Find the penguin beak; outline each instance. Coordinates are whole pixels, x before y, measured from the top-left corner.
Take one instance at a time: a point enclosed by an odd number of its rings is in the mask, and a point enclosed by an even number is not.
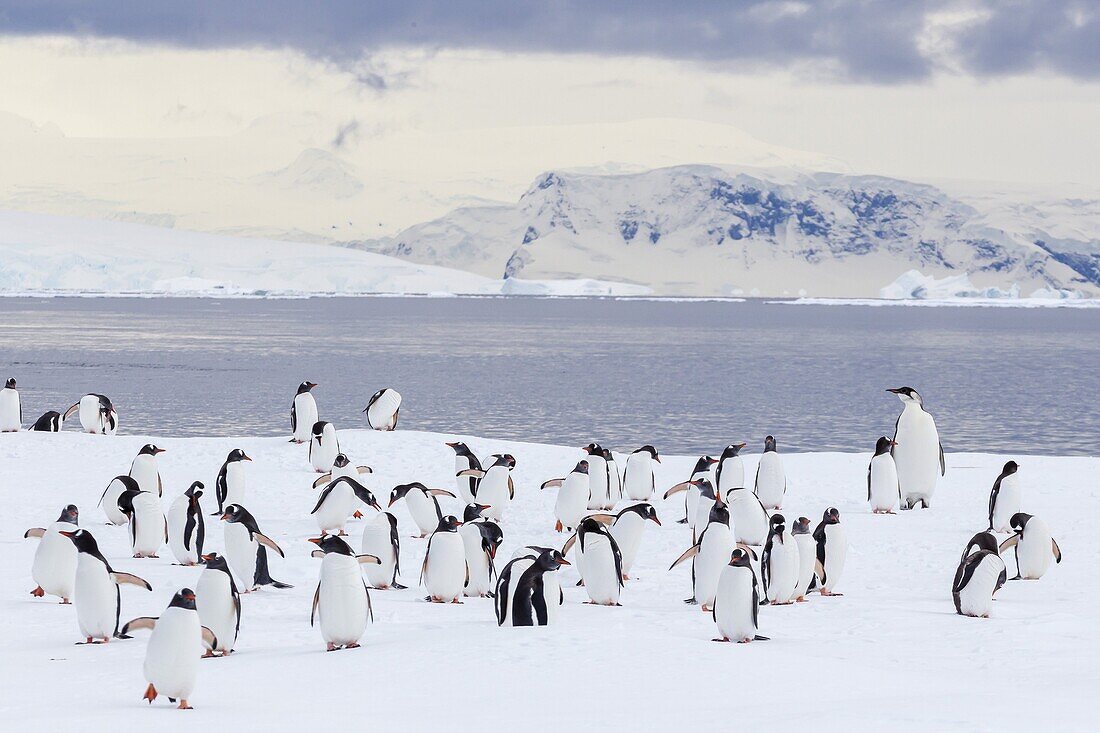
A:
[[[397,500],[396,496],[392,497],[391,497],[387,506],[388,507],[392,507]]]
[[[154,455],[166,452],[166,449],[165,449],[157,447],[153,450]]]
[[[564,558],[559,558],[557,562],[559,566],[563,566],[572,565],[569,561]]]
[[[308,538],[307,541],[316,545],[320,545],[321,541],[322,541],[321,538]]]
[[[252,462],[253,459],[247,455],[244,455],[242,459],[250,462]]]
[[[653,458],[656,462],[661,463],[661,461],[660,457],[655,455]]]
[[[446,442],[445,445],[452,448],[458,447],[456,446],[459,445],[455,442]]]
[[[889,445],[894,446],[896,446],[900,444],[896,441],[889,441]]]
[[[381,506],[378,504],[376,500],[372,500],[371,505],[376,511],[381,512],[382,510]]]
[[[201,556],[201,559],[205,561],[211,561],[214,557],[215,556],[211,553],[212,554],[206,554]]]
[[[483,511],[486,509],[490,508],[491,505],[477,504],[476,505],[479,509]]]
[[[663,526],[658,516],[654,515],[649,518],[654,522],[659,526]]]
[[[64,536],[70,538],[70,539],[74,537],[75,533],[70,531],[60,531],[59,534]]]
[[[228,521],[229,517],[230,519],[230,514],[228,513],[223,513],[223,514],[220,519],[223,521]]]

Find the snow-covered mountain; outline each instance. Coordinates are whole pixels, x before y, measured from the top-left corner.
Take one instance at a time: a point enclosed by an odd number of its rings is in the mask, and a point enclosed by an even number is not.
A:
[[[1100,296],[1100,228],[1060,226],[1056,218],[980,209],[933,186],[880,177],[804,171],[792,168],[762,169],[684,165],[625,175],[549,172],[539,176],[515,204],[460,208],[443,217],[407,229],[392,237],[356,243],[352,246],[421,263],[443,265],[492,277],[553,278],[595,278],[640,284],[666,295],[797,295],[851,297],[921,297],[921,292],[903,292],[908,283],[920,283],[922,278],[949,278],[961,288],[957,295],[1014,296],[1069,294]]]

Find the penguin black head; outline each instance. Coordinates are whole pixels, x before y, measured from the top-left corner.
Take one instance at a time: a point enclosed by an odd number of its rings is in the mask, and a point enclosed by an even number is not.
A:
[[[496,523],[489,521],[480,522],[475,525],[481,533],[482,539],[481,547],[483,551],[487,553],[491,559],[495,559],[498,548],[503,541],[503,532]]]
[[[301,394],[310,392],[317,384],[309,381],[305,381],[300,384],[297,390],[297,394]]]
[[[472,522],[482,517],[482,512],[491,505],[472,503],[465,506],[463,517],[463,522],[466,523]]]
[[[609,449],[605,448],[601,452],[601,457],[603,457],[605,461],[609,462],[613,462],[614,458],[612,453]]]
[[[750,567],[749,556],[743,549],[737,548],[731,554],[731,558],[728,564],[731,566],[742,567]]]
[[[333,535],[326,535],[325,537],[319,538],[311,538],[306,540],[316,545],[326,554],[332,553],[350,556],[354,554],[350,546],[344,540],[337,536]]]
[[[6,388],[15,389],[17,383],[15,378],[8,378],[5,384]]]
[[[139,455],[150,455],[154,456],[167,451],[153,444],[146,444],[139,450]]]
[[[999,553],[999,546],[995,537],[989,532],[980,532],[973,536],[968,544],[966,551],[964,553],[964,557],[970,554],[972,548],[976,548],[980,551],[990,551],[996,554]]]
[[[98,546],[92,534],[86,530],[82,529],[74,531],[61,531],[60,534],[69,538],[75,546],[78,552],[82,552],[90,554],[99,554]]]
[[[473,453],[465,443],[460,441],[454,442],[447,442],[446,445],[454,450],[457,456],[461,456],[468,457],[473,455]]]
[[[822,521],[826,524],[838,524],[840,520],[840,512],[834,507],[830,507],[824,512]]]
[[[584,450],[591,456],[602,456],[603,449],[597,442],[593,442],[582,448]]]
[[[654,507],[650,504],[646,502],[642,502],[625,508],[619,512],[617,516],[621,517],[625,514],[630,513],[635,513],[642,517],[643,519],[653,521],[660,527],[661,523]]]
[[[635,453],[646,452],[650,454],[653,460],[659,463],[661,462],[657,450],[651,445],[647,444],[638,449],[633,452]]]
[[[175,594],[168,608],[177,607],[189,610],[196,610],[196,596],[194,591],[189,588],[183,588]]]
[[[339,468],[343,468],[347,466],[350,462],[346,455],[342,453],[338,453],[334,461],[334,466]]]
[[[898,445],[896,442],[882,435],[876,442],[875,453],[876,456],[888,453],[892,447]]]
[[[602,523],[591,517],[585,517],[579,525],[577,530],[578,536],[590,533],[595,533],[608,534],[606,527]]]
[[[78,525],[78,511],[77,506],[69,503],[61,512],[57,521]]]
[[[713,486],[709,479],[703,478],[690,481],[690,484],[699,488],[701,495],[706,498],[717,500],[718,498],[715,493]]]
[[[441,518],[436,530],[438,532],[455,532],[463,523],[454,516],[452,515],[446,515]]]
[[[517,463],[514,456],[506,453],[507,454],[500,454],[496,456],[496,460],[493,466],[505,466],[510,470],[514,469]]]
[[[419,489],[424,491],[428,488],[421,482],[413,482],[407,484],[397,485],[391,492],[388,506],[392,507],[396,502],[404,498],[411,489]]]
[[[231,504],[225,508],[221,519],[230,523],[236,523],[241,521],[245,518],[246,510],[241,506],[237,504]]]
[[[720,501],[716,501],[715,505],[711,508],[708,519],[710,523],[720,523],[728,526],[730,522],[730,516],[728,506]]]
[[[128,517],[132,515],[134,510],[132,500],[143,491],[137,488],[127,488],[118,496],[117,505],[120,511]]]
[[[896,394],[903,403],[914,402],[923,405],[922,397],[912,387],[900,387],[885,390],[888,392]]]
[[[709,467],[719,462],[716,459],[706,454],[698,459],[694,469],[693,473],[703,472],[709,470]]]
[[[764,452],[776,452],[777,448],[776,441],[774,437],[770,435],[765,437],[764,448]]]
[[[785,525],[785,518],[782,514],[776,513],[771,516],[770,520],[770,524],[774,531],[782,531],[782,529]]]
[[[806,517],[799,517],[792,527],[792,535],[809,534],[810,532],[810,519]]]
[[[587,474],[589,473],[589,465],[586,460],[582,460],[578,462],[572,472],[578,473]]]
[[[311,431],[312,437],[316,439],[320,443],[324,430],[329,423],[325,421],[316,421],[312,427]]]
[[[746,443],[741,443],[737,444],[731,444],[726,447],[721,455],[720,460],[723,460],[737,456],[742,449],[746,447]]]
[[[237,448],[232,450],[228,455],[226,461],[227,463],[241,461],[253,461],[250,457],[246,455],[242,449]]]
[[[536,560],[536,565],[541,569],[545,571],[556,571],[560,566],[570,565],[571,563],[567,561],[560,551],[548,548],[541,553]]]
[[[1024,531],[1026,524],[1032,517],[1032,515],[1020,512],[1013,515],[1010,519],[1010,524],[1013,529],[1020,532]]]
[[[202,556],[203,563],[208,569],[219,570],[229,573],[229,568],[225,557],[215,553],[210,553]]]
[[[200,498],[203,494],[204,484],[200,481],[196,481],[183,493],[187,496],[196,500]]]
[[[1005,476],[1013,474],[1017,472],[1019,467],[1015,461],[1010,460],[1004,464],[1002,472],[1002,476]]]

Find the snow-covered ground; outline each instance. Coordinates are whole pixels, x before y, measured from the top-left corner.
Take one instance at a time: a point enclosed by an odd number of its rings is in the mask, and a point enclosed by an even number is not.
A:
[[[159,559],[131,559],[125,529],[107,526],[96,504],[110,478],[125,471],[146,437],[64,434],[0,434],[0,483],[6,506],[0,514],[0,604],[5,624],[0,705],[4,719],[26,731],[78,724],[83,731],[230,727],[272,731],[355,724],[382,730],[511,731],[743,729],[945,731],[1090,730],[1095,720],[1091,697],[1100,682],[1100,627],[1096,625],[1095,520],[1100,462],[1097,458],[1027,457],[1021,460],[1025,510],[1048,521],[1065,557],[1039,581],[1012,582],[999,593],[992,619],[980,620],[955,616],[949,591],[958,557],[971,534],[984,528],[988,491],[1007,456],[951,453],[934,509],[893,516],[871,515],[864,503],[867,454],[784,454],[790,484],[784,514],[818,519],[828,505],[840,508],[852,548],[838,598],[811,597],[810,603],[761,610],[761,632],[773,640],[749,645],[715,644],[710,616],[680,602],[690,594],[689,567],[666,568],[690,544],[679,498],[656,502],[664,526],[648,528],[621,608],[586,606],[574,567],[564,570],[566,602],[558,625],[546,628],[497,628],[489,599],[468,599],[463,606],[425,604],[416,576],[426,541],[410,538],[412,523],[402,502],[396,508],[402,536],[404,591],[373,592],[375,619],[360,649],[327,654],[318,631],[309,627],[310,602],[321,562],[309,556],[316,527],[308,515],[317,497],[305,448],[277,438],[158,438],[166,505],[197,478],[208,486],[203,509],[211,512],[214,477],[228,450],[240,446],[256,460],[248,466],[249,504],[263,531],[283,546],[287,559],[272,558],[272,575],[296,587],[246,595],[237,654],[202,662],[193,713],[176,712],[163,701],[150,710],[140,698],[145,687],[141,669],[147,634],[101,646],[80,646],[74,608],[31,597],[30,565],[38,541],[20,539],[28,527],[46,525],[71,501],[115,568],[148,578],[155,591],[122,588],[123,619],[160,613],[176,590],[196,583],[199,570],[174,567],[166,547]],[[517,498],[505,515],[502,559],[522,544],[563,542],[553,531],[554,490],[539,491],[540,482],[569,470],[582,453],[577,448],[464,438],[479,455],[506,450],[516,455]],[[346,430],[340,444],[353,461],[375,467],[366,482],[381,498],[397,483],[415,480],[452,489],[454,459],[443,434]],[[694,457],[664,457],[657,478],[659,492],[688,476]],[[221,524],[208,515],[208,546],[222,548]],[[349,526],[356,547],[362,522]],[[445,510],[458,512],[457,503],[443,496]],[[745,475],[754,475],[755,456],[748,457]]]

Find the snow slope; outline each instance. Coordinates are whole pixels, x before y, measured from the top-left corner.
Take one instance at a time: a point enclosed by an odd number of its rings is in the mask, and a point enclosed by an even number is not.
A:
[[[316,498],[305,448],[278,438],[159,439],[166,506],[196,478],[211,486],[228,449],[242,447],[256,460],[248,467],[249,505],[264,531],[282,545],[289,557],[272,559],[272,575],[296,587],[245,595],[238,654],[202,662],[191,714],[142,703],[145,636],[104,646],[73,646],[79,635],[73,608],[32,598],[29,570],[37,541],[20,539],[25,529],[52,521],[65,503],[74,501],[113,565],[151,580],[155,592],[123,588],[123,618],[160,613],[176,589],[196,582],[198,570],[171,566],[167,550],[159,559],[131,560],[124,528],[106,527],[96,503],[109,478],[126,471],[145,437],[65,434],[0,434],[0,487],[8,500],[0,518],[0,609],[6,622],[0,709],[23,730],[55,728],[79,721],[82,731],[239,728],[276,731],[353,724],[380,730],[495,730],[552,731],[705,730],[721,719],[749,731],[777,723],[792,730],[859,731],[1028,731],[1051,723],[1059,730],[1091,730],[1095,721],[1090,698],[1098,686],[1094,522],[1099,493],[1100,458],[1029,457],[1021,463],[1025,509],[1048,520],[1065,556],[1041,581],[1009,583],[999,594],[991,620],[956,617],[949,592],[958,555],[973,532],[984,529],[987,493],[1006,456],[952,453],[934,510],[891,516],[872,516],[864,505],[867,454],[784,454],[790,486],[785,514],[817,519],[829,504],[839,507],[852,545],[840,597],[761,611],[761,631],[773,641],[748,645],[714,644],[710,617],[680,602],[690,593],[689,568],[666,568],[689,544],[680,501],[656,502],[664,525],[648,529],[620,608],[586,606],[573,567],[564,572],[566,603],[558,626],[539,629],[497,628],[488,599],[469,599],[461,606],[427,604],[415,586],[425,541],[408,538],[412,523],[402,503],[395,508],[401,527],[405,591],[372,592],[376,619],[359,650],[326,654],[318,631],[309,627],[310,602],[320,566],[306,540],[317,531],[307,515]],[[517,456],[517,499],[505,516],[503,558],[521,544],[563,542],[552,530],[554,491],[539,492],[540,482],[568,470],[581,455],[577,448],[465,438],[479,455],[506,450]],[[415,480],[453,488],[453,456],[442,434],[345,430],[340,444],[354,461],[375,466],[366,483],[382,497],[395,483]],[[660,491],[688,476],[694,457],[664,457],[656,480]],[[209,516],[209,547],[221,548],[222,528]],[[351,541],[357,546],[362,524],[353,522]],[[746,475],[753,476],[756,456],[748,456]]]

